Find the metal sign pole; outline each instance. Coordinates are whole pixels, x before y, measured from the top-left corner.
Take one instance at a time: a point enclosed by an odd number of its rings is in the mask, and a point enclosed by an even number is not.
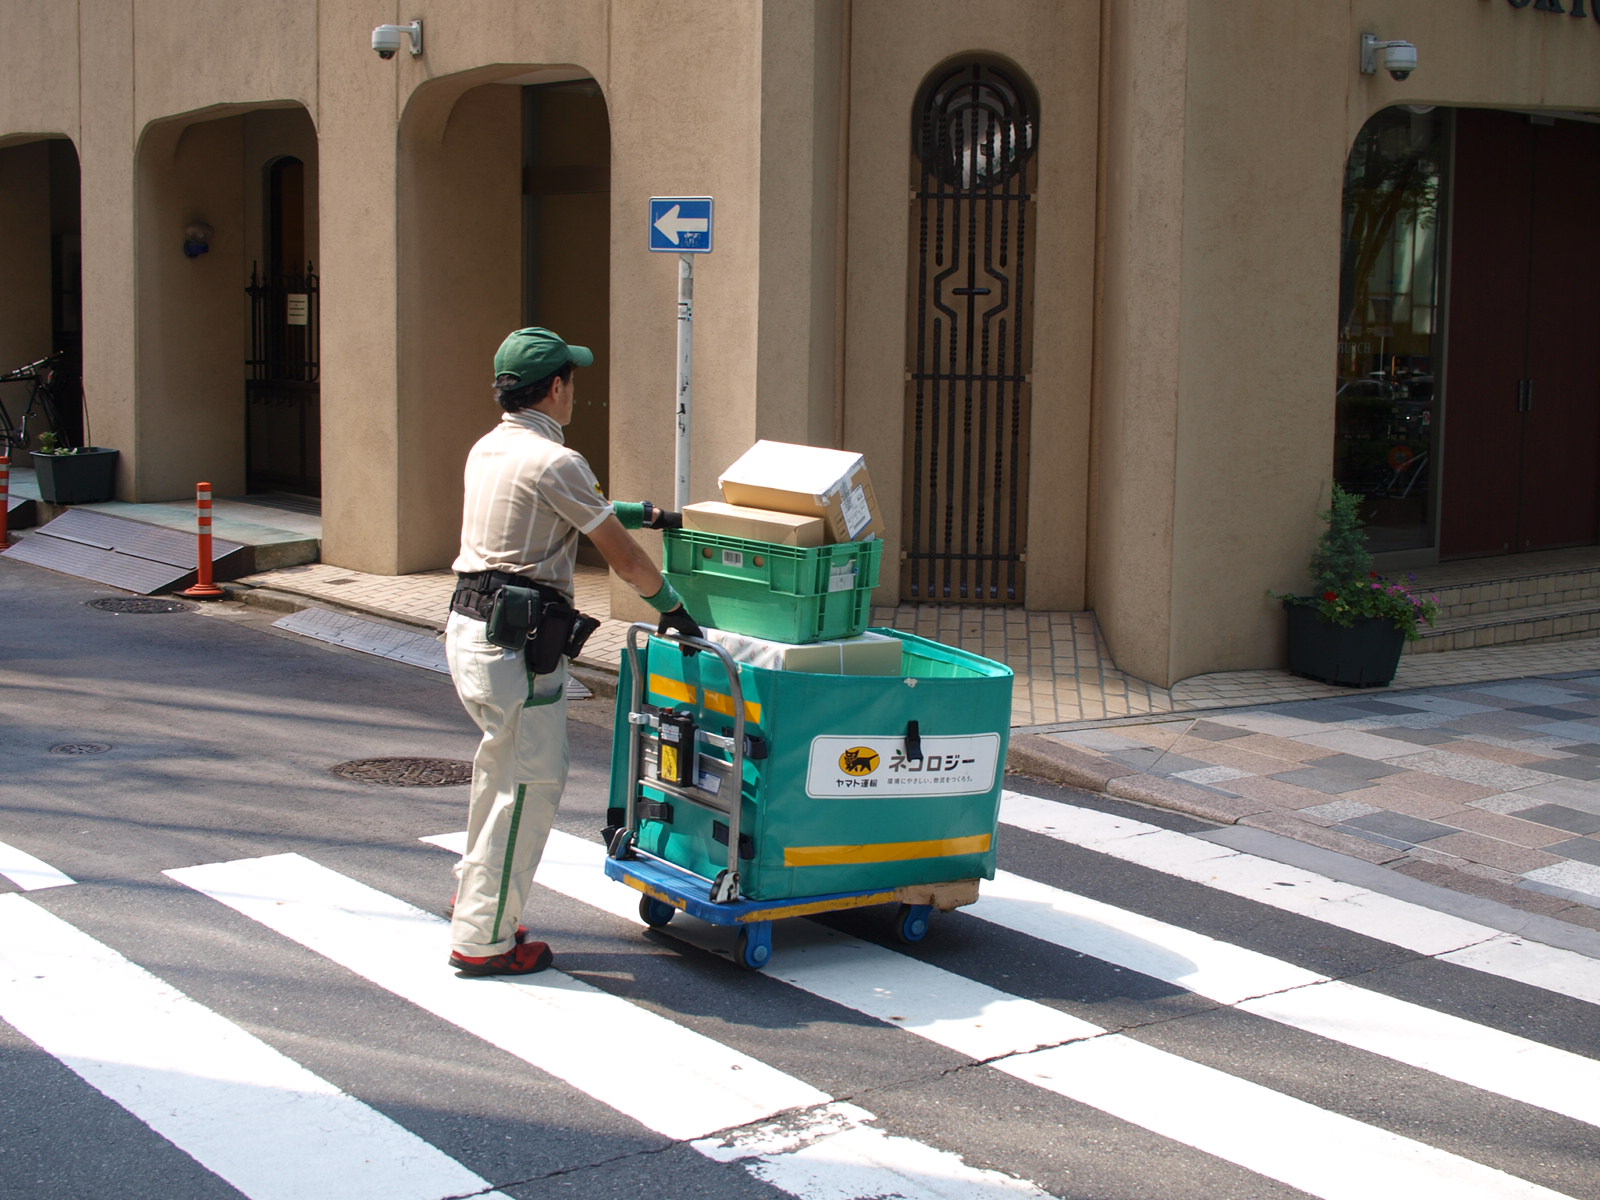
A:
[[[651,252],[668,252],[677,254],[679,261],[678,284],[677,370],[675,407],[676,439],[674,506],[680,512],[690,501],[690,435],[692,420],[692,382],[693,259],[696,254],[712,251],[714,198],[703,197],[650,197],[647,245]]]
[[[676,483],[674,508],[680,511],[690,502],[690,433],[692,414],[692,384],[693,254],[679,254],[677,349],[676,458]]]

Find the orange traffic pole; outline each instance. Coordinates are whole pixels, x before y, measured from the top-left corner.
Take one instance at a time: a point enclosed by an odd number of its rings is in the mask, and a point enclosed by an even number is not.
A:
[[[211,485],[208,481],[197,484],[198,570],[196,584],[178,594],[195,599],[218,599],[225,595],[224,591],[213,583],[212,538],[212,508]]]
[[[9,515],[9,456],[0,454],[0,551],[9,545],[8,523]]]

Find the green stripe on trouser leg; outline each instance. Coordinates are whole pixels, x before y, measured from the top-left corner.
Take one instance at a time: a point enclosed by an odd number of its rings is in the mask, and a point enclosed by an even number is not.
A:
[[[520,825],[526,793],[526,784],[518,784],[516,791],[516,799],[513,809],[502,866],[498,900],[493,929],[494,940],[499,941],[504,936],[501,931],[513,873],[518,830]]]

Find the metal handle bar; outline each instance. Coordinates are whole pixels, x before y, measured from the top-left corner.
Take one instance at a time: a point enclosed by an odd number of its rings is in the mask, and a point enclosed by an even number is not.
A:
[[[745,755],[745,707],[737,663],[723,647],[713,642],[680,634],[674,631],[658,635],[656,628],[644,622],[636,622],[629,627],[625,648],[629,658],[632,680],[629,713],[641,712],[646,684],[637,636],[641,633],[677,642],[684,646],[716,655],[721,662],[728,678],[733,720],[729,769],[734,792],[728,803],[729,850],[727,870],[714,881],[712,899],[719,902],[737,900],[739,896],[739,849],[743,799],[743,771]],[[638,729],[632,729],[629,739],[628,781],[625,823],[628,831],[637,829],[637,803],[642,767],[642,755]]]
[[[52,355],[14,369],[0,376],[0,382],[22,381],[37,378],[41,369],[57,361],[61,356]]]

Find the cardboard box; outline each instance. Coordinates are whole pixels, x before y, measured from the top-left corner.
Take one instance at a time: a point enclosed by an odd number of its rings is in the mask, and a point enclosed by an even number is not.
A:
[[[767,669],[796,672],[869,676],[897,676],[902,673],[903,643],[898,638],[869,631],[853,638],[794,645],[709,628],[705,630],[706,638],[722,646],[736,661]]]
[[[732,504],[824,519],[830,543],[860,541],[883,536],[884,524],[862,454],[852,452],[761,440],[729,467],[719,479],[725,501]]]
[[[800,516],[789,513],[739,506],[717,500],[686,505],[682,512],[684,528],[717,535],[744,538],[805,548],[819,547],[829,542],[826,524],[821,517]]]

